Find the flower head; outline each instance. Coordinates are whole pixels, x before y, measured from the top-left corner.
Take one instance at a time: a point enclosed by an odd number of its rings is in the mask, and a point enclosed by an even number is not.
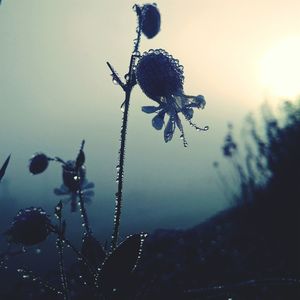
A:
[[[38,244],[46,239],[50,232],[50,220],[46,213],[43,209],[34,207],[29,208],[20,210],[14,219],[11,227],[6,233],[9,242],[18,243],[22,244],[26,246]]]
[[[176,127],[180,130],[184,145],[187,146],[182,124],[178,114],[181,113],[191,126],[197,129],[197,131],[204,130],[204,131],[208,130],[208,127],[201,128],[192,123],[193,111],[194,108],[204,108],[206,103],[202,95],[194,96],[189,96],[184,94],[183,89],[184,76],[183,71],[183,66],[179,64],[179,61],[175,59],[164,50],[162,49],[151,50],[143,54],[139,60],[136,69],[136,76],[138,84],[147,96],[158,103],[158,106],[145,106],[141,109],[146,113],[158,113],[152,120],[153,127],[158,130],[163,129],[165,114],[169,115],[169,119],[165,127],[164,134],[165,143],[171,140]]]
[[[76,193],[79,189],[79,185],[83,185],[82,184],[85,180],[86,174],[86,170],[84,165],[81,165],[79,169],[79,176],[76,170],[76,161],[72,160],[68,160],[63,166],[62,164],[62,170],[63,170],[62,174],[63,180],[64,185],[68,188],[70,192]]]
[[[30,159],[29,166],[29,170],[33,175],[38,174],[44,172],[47,168],[49,164],[49,158],[43,153],[37,153]]]
[[[161,21],[160,14],[156,6],[156,4],[146,4],[141,7],[142,8],[138,7],[137,11],[139,16],[139,21],[141,28],[142,31],[145,36],[150,39],[157,35],[157,34],[160,30],[160,25]]]

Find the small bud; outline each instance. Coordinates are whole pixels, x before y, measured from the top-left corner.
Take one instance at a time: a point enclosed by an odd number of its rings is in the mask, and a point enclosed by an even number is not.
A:
[[[20,210],[16,217],[15,217],[11,227],[6,233],[7,238],[8,242],[11,242],[28,246],[37,244],[45,240],[50,233],[50,220],[44,210],[40,208],[31,207],[29,208]]]
[[[145,36],[150,39],[157,35],[157,34],[160,30],[160,28],[161,20],[159,11],[156,6],[156,5],[151,4],[147,4],[142,7],[140,16],[138,17],[142,18],[140,21],[142,31]]]
[[[47,156],[45,154],[41,153],[36,153],[30,160],[29,165],[29,169],[30,173],[35,174],[33,175],[38,174],[44,172],[47,168],[49,164],[49,160]]]

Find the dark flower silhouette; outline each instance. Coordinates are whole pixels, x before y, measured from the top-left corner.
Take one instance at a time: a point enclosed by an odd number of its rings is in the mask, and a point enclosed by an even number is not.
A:
[[[201,128],[192,123],[193,111],[194,108],[204,108],[206,103],[202,95],[194,96],[185,95],[183,91],[183,85],[184,79],[183,70],[183,66],[179,64],[179,61],[175,59],[163,49],[152,49],[143,54],[136,67],[136,76],[138,84],[146,95],[153,100],[157,102],[160,106],[145,106],[141,109],[146,113],[158,113],[152,120],[153,127],[158,130],[162,129],[165,115],[169,114],[169,119],[165,127],[164,134],[165,143],[171,140],[176,127],[180,130],[184,145],[187,146],[182,124],[180,119],[177,113],[182,113],[184,117],[189,123],[192,126],[198,130],[208,130],[208,127]]]
[[[20,210],[14,219],[11,227],[6,233],[8,241],[12,243],[22,244],[26,246],[34,245],[44,241],[51,232],[50,227],[50,220],[47,214],[42,208],[31,207],[29,208]]]

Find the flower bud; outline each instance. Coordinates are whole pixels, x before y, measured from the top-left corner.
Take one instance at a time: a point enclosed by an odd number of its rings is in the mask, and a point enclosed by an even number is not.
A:
[[[142,31],[145,36],[150,39],[157,35],[157,34],[160,30],[160,25],[161,21],[160,14],[155,4],[146,4],[142,7],[140,16],[141,20],[140,19],[141,29]]]
[[[29,208],[20,210],[14,219],[11,227],[6,233],[8,241],[15,243],[22,244],[25,246],[29,246],[37,244],[45,240],[50,232],[50,220],[44,210],[40,208],[31,207]]]
[[[44,172],[47,168],[49,164],[49,160],[47,156],[45,154],[41,153],[36,153],[30,160],[29,165],[29,169],[30,173],[35,174],[33,175],[38,174]]]

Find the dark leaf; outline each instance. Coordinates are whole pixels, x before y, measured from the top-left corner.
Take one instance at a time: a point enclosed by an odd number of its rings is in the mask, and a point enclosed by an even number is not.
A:
[[[106,255],[105,251],[104,251],[102,246],[99,241],[94,238],[91,234],[88,234],[84,236],[81,250],[83,256],[85,257],[89,264],[96,268],[100,267],[104,260]]]
[[[2,166],[0,170],[0,181],[1,181],[6,171],[8,164],[10,160],[11,155],[9,155],[6,160]]]
[[[131,273],[134,269],[141,254],[142,246],[144,240],[147,235],[143,233],[135,234],[130,236],[117,247],[108,257],[103,264],[102,268],[99,275],[100,282],[100,286],[103,292],[108,295],[125,287],[128,277],[130,277]]]

